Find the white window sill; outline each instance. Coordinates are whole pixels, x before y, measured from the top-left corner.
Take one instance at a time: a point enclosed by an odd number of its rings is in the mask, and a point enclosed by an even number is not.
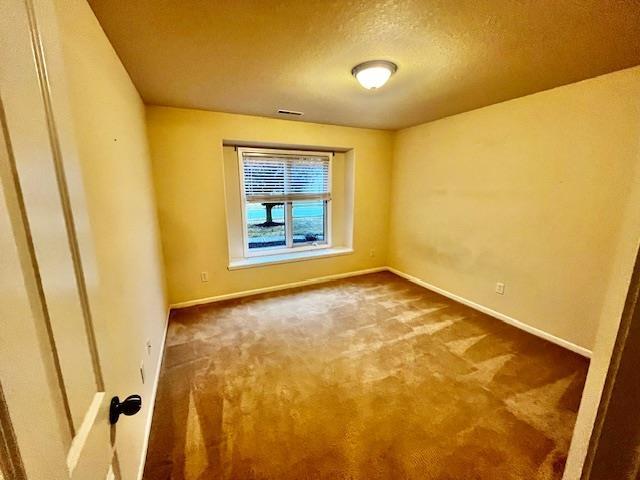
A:
[[[264,266],[285,263],[295,262],[329,257],[349,254],[353,253],[353,249],[348,247],[334,247],[330,248],[292,252],[246,258],[234,258],[230,260],[228,270],[234,270]]]

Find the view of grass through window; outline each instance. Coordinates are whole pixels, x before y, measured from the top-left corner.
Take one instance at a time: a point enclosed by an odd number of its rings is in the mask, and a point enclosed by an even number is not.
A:
[[[282,247],[286,246],[285,211],[288,202],[280,203],[247,203],[246,213],[247,219],[247,229],[250,249]],[[325,242],[325,223],[326,201],[294,201],[292,205],[292,240],[295,245],[321,243]]]

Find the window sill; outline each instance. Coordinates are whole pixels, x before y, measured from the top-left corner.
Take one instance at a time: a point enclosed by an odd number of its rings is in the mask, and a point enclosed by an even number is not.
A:
[[[334,247],[330,248],[293,252],[247,258],[235,258],[230,261],[228,267],[229,270],[234,270],[264,266],[285,263],[297,262],[302,261],[336,256],[345,255],[353,253],[353,249],[348,247]]]

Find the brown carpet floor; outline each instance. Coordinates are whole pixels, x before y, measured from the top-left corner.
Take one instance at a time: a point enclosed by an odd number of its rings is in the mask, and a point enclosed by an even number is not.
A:
[[[172,311],[154,416],[144,480],[187,479],[285,480],[292,479],[457,479],[561,479],[588,365],[586,359],[386,272],[290,290]]]

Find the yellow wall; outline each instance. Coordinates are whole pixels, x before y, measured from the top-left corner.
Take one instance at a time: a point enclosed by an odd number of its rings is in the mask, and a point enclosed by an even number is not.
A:
[[[629,199],[634,169],[639,160],[640,108],[640,68],[634,68],[402,130],[395,137],[390,228],[390,265],[432,284],[588,349],[592,349],[608,283],[613,254],[619,244],[622,213]],[[507,284],[504,297],[493,292],[497,281]]]
[[[372,268],[386,264],[392,136],[391,132],[307,123],[231,114],[163,107],[149,106],[147,110],[147,126],[152,158],[170,303],[174,303],[288,283],[321,276]],[[223,143],[224,139],[271,143],[353,148],[355,159],[354,254],[232,271],[228,270],[227,226],[225,212],[223,157]],[[201,271],[209,271],[210,282],[200,281]]]
[[[108,392],[122,396],[134,393],[142,394],[144,408],[139,414],[117,424],[116,446],[124,479],[135,479],[138,473],[155,371],[160,360],[159,353],[166,320],[166,303],[157,217],[146,134],[144,104],[85,0],[60,0],[56,2],[72,117],[72,121],[81,169],[96,260],[96,278],[87,278],[91,288],[91,302],[105,381]],[[138,369],[144,358],[147,381],[143,386]],[[144,352],[147,338],[152,342],[151,357]]]

